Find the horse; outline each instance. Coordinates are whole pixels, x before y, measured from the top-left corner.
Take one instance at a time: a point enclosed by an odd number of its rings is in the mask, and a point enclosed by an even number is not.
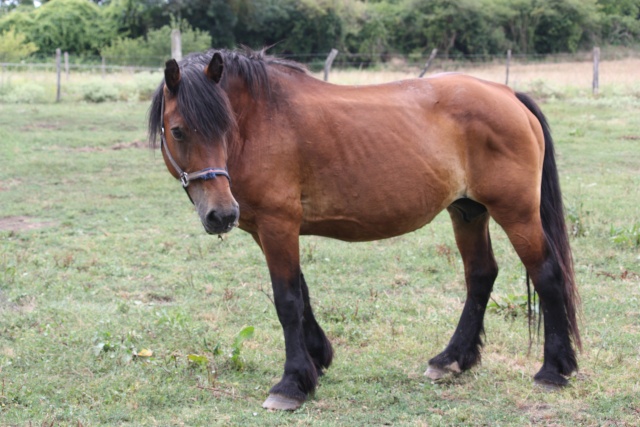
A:
[[[425,375],[435,381],[470,369],[480,361],[485,310],[498,272],[488,228],[491,217],[503,228],[532,281],[544,320],[544,361],[533,381],[551,387],[563,387],[578,366],[576,352],[581,346],[578,323],[580,299],[577,291],[550,126],[534,99],[509,87],[460,74],[444,74],[377,85],[349,86],[335,85],[313,78],[303,65],[254,50],[222,50],[195,54],[165,63],[164,78],[153,95],[148,120],[149,142],[155,147],[158,140],[168,172],[180,180],[207,233],[221,235],[237,227],[249,233],[260,247],[268,265],[277,315],[284,333],[285,360],[283,378],[271,389],[262,407],[272,410],[295,410],[303,404],[333,360],[333,347],[314,315],[308,287],[300,265],[299,235],[318,235],[354,243],[389,238],[419,229],[446,208],[452,222],[456,243],[464,265],[466,300],[456,329],[444,351],[429,360]]]

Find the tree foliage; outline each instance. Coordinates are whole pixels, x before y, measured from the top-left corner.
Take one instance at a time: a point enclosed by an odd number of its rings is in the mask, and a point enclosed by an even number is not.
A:
[[[571,52],[600,43],[634,45],[640,37],[640,0],[316,0],[59,0],[41,1],[39,7],[33,7],[33,1],[0,1],[0,32],[13,28],[38,46],[40,54],[51,54],[57,47],[82,55],[93,55],[99,52],[130,56],[138,50],[138,57],[155,56],[157,64],[166,53],[157,40],[177,24],[189,25],[193,32],[184,33],[194,37],[193,41],[186,39],[182,44],[204,46],[204,40],[216,47],[234,47],[241,44],[256,47],[275,45],[274,52],[298,54],[326,53],[333,47],[375,61],[394,54],[422,56],[436,46],[444,55],[482,55],[502,53],[508,48],[517,53],[544,53]]]
[[[26,58],[39,49],[37,47],[34,43],[26,41],[26,35],[18,33],[12,28],[0,34],[0,62],[16,62]]]

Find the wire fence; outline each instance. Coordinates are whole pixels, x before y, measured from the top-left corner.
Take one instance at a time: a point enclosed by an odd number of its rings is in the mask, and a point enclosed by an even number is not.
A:
[[[161,66],[156,67],[144,66],[122,65],[110,65],[88,64],[69,64],[65,69],[65,71],[90,72],[94,73],[99,72],[106,72],[110,73],[123,72],[157,71],[162,70]],[[1,71],[36,71],[55,72],[57,71],[57,67],[56,63],[40,62],[26,62],[0,62]]]
[[[162,68],[170,56],[132,56],[122,57],[96,56],[92,57],[68,55],[67,68],[74,71],[103,71],[110,72],[133,71],[154,71]],[[332,64],[336,68],[367,68],[403,64],[408,68],[422,67],[431,50],[407,55],[386,52],[353,53],[340,51]],[[470,54],[450,53],[439,51],[434,65],[458,64],[468,66],[504,62],[508,52],[497,54]],[[513,61],[521,63],[541,63],[583,62],[592,60],[592,51],[583,51],[574,53],[546,54],[527,54],[513,53],[511,57]],[[6,69],[55,70],[56,64],[55,56],[50,57],[35,57],[29,60],[18,62],[3,62],[0,57],[0,65]],[[275,56],[300,62],[312,68],[321,69],[324,62],[330,52],[308,53],[288,53],[274,53]],[[614,48],[616,49],[602,49],[601,60],[606,61],[632,57],[640,58],[640,51]]]
[[[599,74],[601,62],[610,64],[619,59],[640,59],[640,51],[613,49],[596,49],[592,51],[569,54],[542,55],[538,54],[512,54],[508,52],[502,55],[453,55],[432,50],[431,54],[395,55],[376,52],[368,54],[357,54],[346,52],[295,54],[283,53],[274,55],[306,64],[312,72],[321,72],[324,68],[324,79],[342,84],[363,84],[361,76],[353,81],[338,81],[339,74],[352,71],[369,70],[396,73],[390,78],[397,79],[423,76],[426,72],[459,71],[474,74],[481,78],[504,83],[521,90],[524,79],[522,69],[561,63],[569,72],[562,84],[574,85],[577,81],[583,89],[589,88],[598,95],[600,81]],[[25,81],[31,83],[33,91],[39,91],[34,85],[41,82],[46,94],[33,95],[33,99],[51,99],[49,93],[52,84],[55,91],[55,100],[65,99],[86,99],[97,94],[96,83],[93,87],[77,88],[91,79],[102,78],[119,88],[121,95],[108,95],[121,100],[132,86],[123,87],[127,74],[136,78],[137,92],[148,93],[160,81],[164,63],[169,57],[116,58],[112,57],[75,57],[59,51],[57,58],[15,62],[0,62],[0,102],[12,102],[6,99],[22,99],[16,94],[13,98],[9,92]],[[623,74],[633,73],[606,70],[606,76],[619,78]],[[544,80],[537,69],[538,74],[530,79]],[[490,67],[492,74],[481,74]],[[105,97],[104,87],[99,95]],[[514,71],[510,76],[510,67]]]

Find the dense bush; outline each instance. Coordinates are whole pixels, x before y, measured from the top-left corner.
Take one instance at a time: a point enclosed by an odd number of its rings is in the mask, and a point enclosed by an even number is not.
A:
[[[120,37],[114,40],[111,45],[103,48],[101,54],[111,63],[122,65],[143,65],[156,66],[160,64],[171,57],[171,40],[170,36],[172,28],[167,25],[159,29],[149,31],[147,37],[128,38]],[[184,55],[191,52],[202,51],[211,48],[211,38],[209,34],[201,30],[195,30],[184,21],[181,26],[181,35],[182,51]]]

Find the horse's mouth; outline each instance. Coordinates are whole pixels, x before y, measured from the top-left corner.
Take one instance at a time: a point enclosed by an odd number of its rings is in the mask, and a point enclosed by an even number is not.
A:
[[[236,221],[224,226],[219,226],[221,225],[216,226],[205,224],[203,224],[205,230],[208,234],[215,235],[219,235],[228,233],[238,226],[238,222],[236,219]]]

